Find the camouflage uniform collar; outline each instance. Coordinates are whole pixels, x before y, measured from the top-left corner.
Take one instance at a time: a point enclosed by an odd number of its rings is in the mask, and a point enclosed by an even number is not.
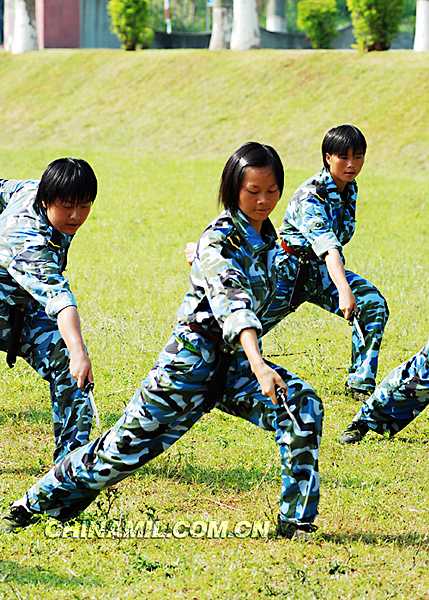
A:
[[[68,248],[73,238],[73,235],[66,234],[61,232],[48,223],[49,228],[50,236],[49,244],[54,247],[63,247]]]
[[[254,255],[274,246],[277,239],[277,234],[275,229],[270,220],[266,219],[263,223],[260,235],[250,223],[245,215],[241,210],[238,209],[234,212],[227,211],[230,215],[233,222],[238,231],[238,232],[244,243]]]
[[[330,199],[342,199],[342,195],[339,191],[329,171],[325,166],[322,169],[316,178],[318,180],[319,184],[323,185],[326,189]],[[353,181],[347,184],[344,190],[343,194],[347,199],[347,201],[356,196],[357,192],[357,185],[355,179]]]

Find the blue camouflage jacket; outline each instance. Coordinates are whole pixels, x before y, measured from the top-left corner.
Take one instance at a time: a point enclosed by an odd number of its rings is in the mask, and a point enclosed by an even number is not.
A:
[[[42,305],[50,318],[54,319],[64,307],[77,305],[75,298],[71,291],[67,280],[62,274],[66,264],[67,252],[73,236],[61,233],[51,226],[44,211],[36,208],[34,202],[39,182],[35,180],[0,180],[0,302],[11,305],[27,303],[31,297]]]
[[[277,235],[273,226],[268,219],[264,222],[260,234],[252,227],[243,213],[239,210],[235,213],[225,210],[204,231],[197,245],[196,255],[191,268],[190,281],[191,285],[178,312],[178,322],[182,324],[191,323],[200,327],[211,337],[218,336],[220,342],[222,339],[231,350],[239,347],[239,335],[244,328],[255,328],[259,336],[263,330],[259,319],[265,312],[274,296],[276,281],[274,258],[278,250],[276,242]]]
[[[304,182],[294,194],[288,205],[280,231],[280,236],[288,246],[295,247],[311,248],[318,257],[322,258],[328,250],[336,248],[342,253],[342,247],[351,240],[355,229],[355,220],[357,193],[357,185],[355,181],[348,184],[341,195],[328,170],[324,168],[321,172]]]

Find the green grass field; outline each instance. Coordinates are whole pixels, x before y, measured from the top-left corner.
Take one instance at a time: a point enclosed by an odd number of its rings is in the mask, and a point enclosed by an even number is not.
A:
[[[37,177],[49,161],[61,155],[81,155],[93,164],[100,182],[99,195],[87,225],[78,233],[70,254],[68,274],[77,297],[96,376],[96,397],[104,429],[114,423],[135,388],[152,365],[173,324],[176,310],[187,287],[188,270],[182,252],[185,241],[196,239],[205,225],[216,213],[216,189],[224,161],[238,145],[252,138],[272,144],[280,151],[286,166],[286,191],[273,217],[279,225],[288,198],[299,183],[320,167],[319,144],[326,129],[342,122],[354,122],[364,130],[369,144],[367,163],[359,179],[360,197],[357,234],[346,250],[348,266],[375,282],[387,298],[391,311],[380,363],[379,378],[421,347],[428,337],[428,263],[429,58],[425,53],[395,52],[362,56],[350,51],[217,53],[164,51],[137,53],[51,51],[15,57],[0,53],[0,178]],[[129,598],[244,599],[429,598],[429,415],[427,411],[391,442],[372,433],[357,447],[341,447],[336,440],[359,406],[342,394],[350,352],[350,330],[345,323],[311,306],[304,306],[282,323],[265,341],[265,352],[313,384],[324,401],[326,414],[321,454],[322,493],[317,535],[308,543],[267,538],[99,539],[49,538],[54,522],[43,522],[16,535],[0,537],[0,598]],[[269,434],[215,410],[203,418],[178,444],[87,510],[84,517],[97,526],[107,518],[137,521],[154,516],[163,524],[185,521],[272,521],[276,518],[280,480],[277,447]],[[51,466],[52,440],[48,387],[21,361],[10,371],[3,358],[0,373],[0,508],[4,508]]]

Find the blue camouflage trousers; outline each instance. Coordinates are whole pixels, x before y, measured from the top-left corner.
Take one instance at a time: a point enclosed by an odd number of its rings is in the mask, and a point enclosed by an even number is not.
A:
[[[93,409],[87,394],[81,391],[69,371],[69,356],[68,351],[57,327],[57,322],[49,318],[42,307],[34,301],[30,301],[26,306],[21,342],[18,354],[49,383],[52,408],[55,447],[54,452],[54,462],[58,462],[71,451],[88,442],[92,423]],[[11,330],[9,317],[10,313],[9,305],[0,302],[0,350],[7,351]]]
[[[348,386],[354,389],[366,391],[372,391],[375,387],[375,382],[378,366],[378,356],[384,330],[389,314],[386,300],[372,283],[351,271],[346,270],[346,278],[355,297],[359,312],[359,324],[364,336],[364,344],[354,324],[352,330],[352,341],[351,364],[347,381]],[[277,275],[278,279],[275,297],[267,313],[262,320],[265,333],[273,327],[297,307],[291,306],[291,299],[299,265],[297,256],[286,253],[282,248],[277,255]],[[308,272],[297,303],[310,302],[343,318],[343,314],[339,308],[339,299],[338,292],[328,273],[327,267],[324,263],[313,260],[308,266]]]
[[[93,501],[102,489],[121,481],[168,448],[190,429],[207,410],[214,394],[217,399],[219,391],[211,387],[218,363],[218,355],[214,343],[184,326],[177,326],[155,365],[129,402],[123,415],[112,428],[97,439],[76,450],[59,463],[30,489],[21,501],[33,513],[47,513],[62,520],[74,517]],[[283,520],[298,523],[310,523],[316,518],[319,496],[318,454],[322,428],[323,410],[322,403],[312,388],[298,377],[285,369],[273,365],[283,378],[288,388],[288,401],[286,406],[276,405],[261,393],[259,385],[243,352],[233,353],[216,407],[228,413],[240,417],[273,433],[280,452],[281,476],[280,516]]]
[[[381,434],[388,433],[392,436],[400,431],[419,415],[429,403],[429,339],[426,344],[418,353],[390,372],[376,388],[374,392],[364,403],[354,418],[353,422],[359,421],[367,424],[369,428]]]

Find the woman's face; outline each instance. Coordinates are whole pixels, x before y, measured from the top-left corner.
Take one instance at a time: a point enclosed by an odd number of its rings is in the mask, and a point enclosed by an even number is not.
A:
[[[73,235],[86,220],[90,212],[92,205],[91,201],[85,204],[78,204],[71,202],[57,199],[46,207],[46,211],[49,222],[54,228],[63,233]]]
[[[332,178],[336,184],[339,191],[343,191],[346,185],[358,176],[363,166],[365,158],[365,155],[361,152],[354,153],[352,148],[348,148],[347,154],[326,154],[326,158]]]
[[[263,221],[267,218],[275,207],[280,197],[280,191],[275,176],[271,167],[246,167],[244,176],[239,194],[238,208],[246,215],[251,225],[259,232],[261,229]]]

